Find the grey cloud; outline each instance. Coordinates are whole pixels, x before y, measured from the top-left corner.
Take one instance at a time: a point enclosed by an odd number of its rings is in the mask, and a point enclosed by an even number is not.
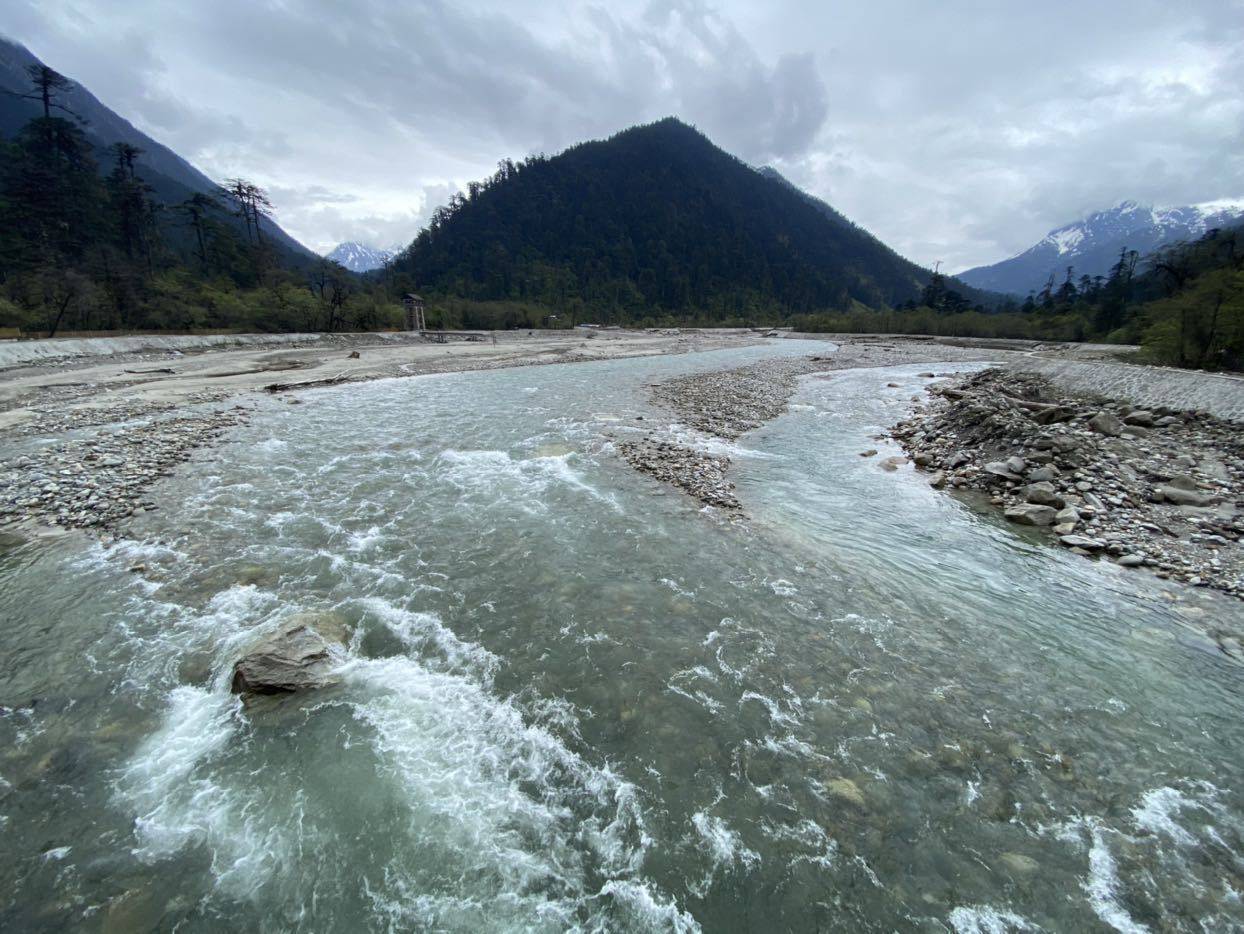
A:
[[[871,4],[673,0],[574,1],[562,12],[534,0],[304,2],[290,5],[221,0],[209,5],[135,0],[123,6],[98,0],[30,0],[17,7],[10,30],[53,64],[78,77],[107,102],[214,175],[246,174],[273,188],[283,224],[309,244],[325,250],[337,239],[407,238],[433,207],[468,180],[489,174],[499,158],[551,151],[673,113],[693,123],[726,149],[753,163],[773,162],[785,173],[915,260],[958,268],[1016,253],[1054,226],[1123,198],[1179,203],[1244,194],[1244,5],[1238,0],[1110,0],[1005,6],[899,0]]]

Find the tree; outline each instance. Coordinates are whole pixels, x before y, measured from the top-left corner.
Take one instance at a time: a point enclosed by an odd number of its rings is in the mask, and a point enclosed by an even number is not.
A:
[[[151,188],[136,175],[135,160],[144,150],[121,141],[112,146],[115,157],[114,168],[106,180],[118,244],[128,259],[132,259],[137,249],[145,257],[150,272],[155,208],[150,196]]]
[[[44,119],[50,119],[54,110],[61,110],[76,117],[78,116],[69,108],[56,99],[75,90],[75,85],[62,75],[49,67],[41,64],[31,64],[25,69],[33,87],[32,92],[24,93],[5,91],[9,95],[23,99],[40,101]]]
[[[186,217],[194,232],[201,269],[205,272],[209,270],[208,245],[209,232],[208,219],[210,213],[222,209],[220,202],[210,195],[201,192],[197,192],[177,206],[178,212]]]
[[[1074,274],[1074,268],[1070,265],[1066,267],[1066,276],[1056,295],[1057,303],[1065,307],[1074,304],[1077,297],[1077,290],[1073,280]]]
[[[252,182],[239,177],[225,180],[223,191],[235,204],[236,212],[244,221],[249,241],[262,246],[261,218],[271,216],[273,206],[266,191]]]
[[[48,117],[31,120],[18,134],[0,186],[6,209],[5,224],[13,226],[20,236],[10,259],[17,268],[27,268],[44,263],[63,263],[78,260],[98,234],[100,183],[90,145],[76,125],[62,118]]]
[[[1244,367],[1244,272],[1226,265],[1197,276],[1183,292],[1150,304],[1146,309],[1147,327],[1144,334],[1144,346],[1158,362],[1209,369],[1238,369]]]

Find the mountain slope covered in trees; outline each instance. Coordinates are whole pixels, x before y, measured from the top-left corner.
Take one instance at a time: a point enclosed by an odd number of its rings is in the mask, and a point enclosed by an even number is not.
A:
[[[880,307],[919,299],[932,275],[840,217],[834,217],[784,180],[757,171],[719,149],[691,127],[672,118],[621,132],[608,140],[579,144],[554,157],[535,156],[518,165],[505,160],[491,179],[474,185],[435,213],[429,225],[394,262],[393,271],[426,292],[480,301],[505,300],[533,303],[604,321],[671,320],[731,321],[772,320],[786,314],[863,306]]]
[[[378,283],[364,284],[342,267],[309,253],[273,223],[266,193],[241,177],[215,185],[170,151],[138,133],[73,82],[37,60],[13,64],[15,46],[5,45],[6,76],[0,88],[0,113],[7,131],[0,138],[0,330],[28,335],[94,331],[188,329],[270,330],[330,330],[375,327],[400,322],[400,310]]]
[[[111,161],[111,147],[121,142],[140,151],[134,158],[135,173],[149,186],[154,201],[165,206],[179,204],[196,193],[211,194],[217,191],[217,184],[179,155],[142,132],[102,103],[86,88],[71,80],[71,86],[59,95],[54,115],[76,122],[91,148],[97,165],[108,166]],[[45,65],[23,46],[0,36],[0,137],[14,140],[30,120],[42,117],[42,103],[30,96],[29,68]],[[262,235],[269,240],[285,262],[308,264],[318,258],[269,217],[260,216]]]

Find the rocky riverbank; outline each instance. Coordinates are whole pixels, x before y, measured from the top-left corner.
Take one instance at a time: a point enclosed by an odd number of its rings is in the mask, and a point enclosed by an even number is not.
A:
[[[707,450],[684,432],[674,434],[670,427],[689,428],[703,437],[733,441],[783,413],[802,376],[826,371],[954,360],[980,361],[981,351],[974,348],[957,348],[900,339],[841,344],[823,354],[766,360],[740,367],[667,380],[651,387],[651,398],[656,405],[670,415],[674,425],[649,429],[641,439],[627,438],[618,443],[619,452],[633,468],[680,489],[706,505],[735,512],[741,507],[728,477],[730,458]]]
[[[1244,599],[1244,433],[1240,426],[1195,410],[1151,409],[1059,390],[1041,376],[993,369],[929,386],[933,398],[891,431],[918,468],[927,471],[934,487],[986,493],[1009,521],[1046,530],[1051,540],[1077,554],[1148,570],[1161,577],[1214,588]]]
[[[241,405],[225,409],[165,418],[126,408],[121,412],[114,410],[100,418],[114,418],[121,414],[143,420],[113,425],[101,431],[38,446],[0,464],[0,526],[31,523],[56,528],[110,529],[129,516],[159,507],[150,496],[150,487],[191,456],[196,449],[212,444],[228,430],[246,422],[247,412]],[[76,419],[75,429],[86,419]]]

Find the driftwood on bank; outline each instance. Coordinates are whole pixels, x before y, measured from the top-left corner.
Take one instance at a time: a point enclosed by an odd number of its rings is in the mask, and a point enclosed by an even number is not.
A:
[[[263,387],[266,392],[273,393],[326,386],[336,385],[353,381],[354,377],[351,371],[344,371],[334,376],[293,382],[267,384]]]

